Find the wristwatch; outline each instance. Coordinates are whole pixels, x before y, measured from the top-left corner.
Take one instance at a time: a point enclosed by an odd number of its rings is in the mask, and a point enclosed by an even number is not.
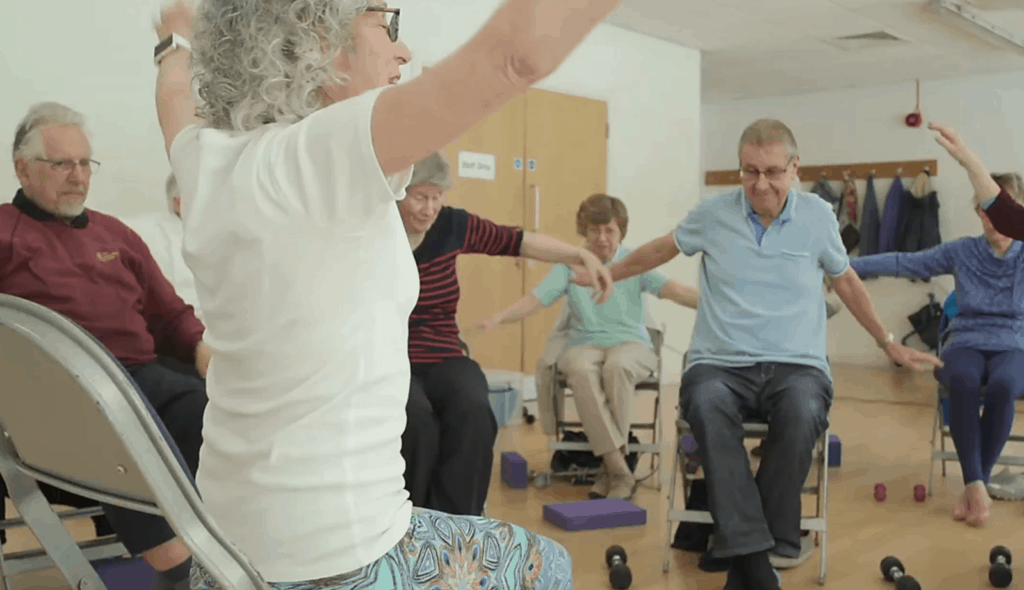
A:
[[[893,333],[889,332],[885,337],[884,341],[875,341],[880,348],[884,349],[890,344],[895,342],[895,337]]]
[[[173,33],[155,46],[154,53],[154,64],[159,66],[164,57],[181,48],[191,51],[191,46],[188,40],[176,33]]]

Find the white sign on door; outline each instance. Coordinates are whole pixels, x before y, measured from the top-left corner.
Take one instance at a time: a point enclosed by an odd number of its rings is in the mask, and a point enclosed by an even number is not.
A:
[[[459,151],[458,172],[459,177],[471,178],[495,181],[496,173],[496,160],[494,155],[464,151]]]

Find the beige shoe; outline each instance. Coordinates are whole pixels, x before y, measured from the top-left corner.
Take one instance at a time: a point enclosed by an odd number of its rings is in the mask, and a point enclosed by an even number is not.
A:
[[[603,464],[595,479],[595,484],[588,493],[588,499],[601,499],[607,497],[610,488],[610,484],[607,467]]]
[[[608,473],[608,477],[610,486],[606,497],[609,499],[631,499],[636,489],[637,484],[635,479],[625,460],[622,450],[616,450],[603,456],[603,461]]]

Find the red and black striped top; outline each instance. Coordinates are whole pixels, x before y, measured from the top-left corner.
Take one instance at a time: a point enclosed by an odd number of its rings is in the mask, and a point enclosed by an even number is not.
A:
[[[456,315],[460,292],[456,266],[457,257],[461,254],[484,254],[494,256],[519,256],[524,232],[518,228],[499,225],[461,209],[446,206],[441,209],[436,220],[414,253],[419,272],[420,284],[419,299],[410,317],[409,330],[409,356],[412,364],[434,364],[447,358],[463,356],[456,320]]]

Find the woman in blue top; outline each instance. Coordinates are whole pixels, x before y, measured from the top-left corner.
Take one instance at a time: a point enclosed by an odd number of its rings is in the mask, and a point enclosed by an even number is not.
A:
[[[613,295],[603,302],[593,300],[590,288],[572,284],[570,266],[554,264],[543,281],[517,302],[480,323],[487,332],[499,324],[517,321],[553,304],[564,296],[569,309],[567,347],[558,357],[558,366],[565,372],[583,428],[594,455],[602,458],[602,469],[590,494],[590,498],[629,499],[635,491],[636,481],[626,461],[626,455],[635,385],[656,370],[657,360],[645,325],[643,295],[647,293],[696,310],[699,294],[697,289],[670,279],[660,272],[651,271],[616,284]],[[585,248],[606,265],[625,256],[630,250],[620,245],[628,229],[628,210],[619,198],[595,193],[584,200],[577,211],[576,231],[585,241]],[[555,400],[545,394],[551,390],[551,367],[545,365],[542,357],[537,366],[538,415],[545,434],[555,435]]]
[[[1014,421],[1016,400],[1024,391],[1024,250],[1022,243],[996,232],[981,203],[975,203],[975,211],[981,220],[984,232],[982,236],[961,238],[918,253],[886,253],[852,260],[851,264],[860,276],[879,275],[924,278],[947,274],[954,275],[958,311],[948,327],[949,336],[942,351],[939,377],[950,388],[950,429],[964,474],[965,490],[953,509],[954,518],[980,527],[988,520],[991,502],[986,487],[994,465],[1008,439]],[[994,174],[990,177],[1006,191],[1015,179],[1014,174]],[[981,385],[986,385],[984,412],[979,419]],[[1017,203],[1024,202],[1019,190],[1011,190],[1010,194]]]

